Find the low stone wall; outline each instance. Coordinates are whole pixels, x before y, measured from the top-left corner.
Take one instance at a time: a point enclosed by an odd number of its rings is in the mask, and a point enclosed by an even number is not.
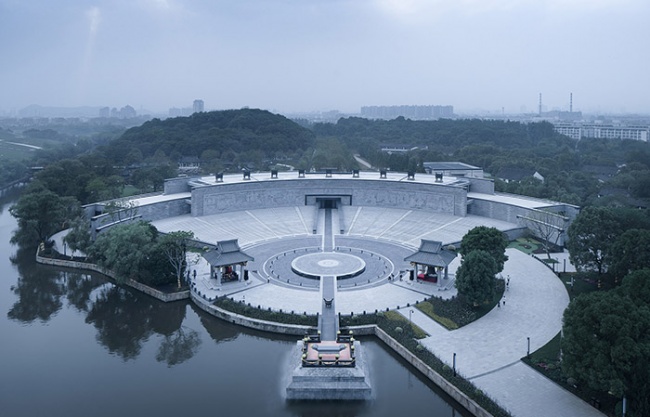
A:
[[[36,261],[39,263],[48,265],[94,271],[105,275],[112,279],[114,279],[115,274],[111,271],[92,263],[81,262],[68,260],[56,259],[40,256],[37,252],[36,257]],[[169,302],[182,300],[190,298],[189,294],[189,290],[172,293],[165,293],[148,286],[139,282],[130,279],[125,282],[125,284],[163,302]]]
[[[313,327],[301,325],[284,324],[256,319],[251,318],[241,315],[219,308],[192,291],[190,295],[191,300],[201,309],[210,314],[225,321],[245,327],[257,330],[282,334],[304,336]]]
[[[389,347],[417,369],[425,376],[466,409],[472,414],[477,417],[493,417],[493,416],[465,394],[435,371],[407,349],[376,325],[375,330],[375,335]]]

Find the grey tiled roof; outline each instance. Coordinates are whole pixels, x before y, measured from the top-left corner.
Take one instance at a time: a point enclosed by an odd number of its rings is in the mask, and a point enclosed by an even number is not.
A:
[[[403,260],[410,262],[414,262],[423,265],[441,267],[445,267],[451,263],[456,256],[454,252],[442,249],[442,242],[422,239],[419,250],[413,254],[408,256]]]
[[[208,262],[211,266],[216,267],[231,265],[252,261],[254,260],[254,258],[243,252],[240,248],[236,239],[230,240],[217,242],[217,248],[205,253],[202,255]]]

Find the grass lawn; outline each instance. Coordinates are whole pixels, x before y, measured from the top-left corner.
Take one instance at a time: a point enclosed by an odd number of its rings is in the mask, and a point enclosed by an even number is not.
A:
[[[400,323],[403,327],[410,326],[414,334],[416,339],[422,339],[428,336],[426,332],[418,326],[414,324],[404,317],[403,315],[396,311],[383,312],[384,317],[394,322]]]
[[[528,238],[518,238],[510,243],[507,248],[514,248],[519,250],[529,255],[534,252],[542,249],[541,244],[536,239]]]

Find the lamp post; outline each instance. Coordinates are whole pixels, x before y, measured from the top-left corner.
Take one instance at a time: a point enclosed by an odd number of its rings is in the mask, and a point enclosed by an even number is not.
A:
[[[412,323],[412,313],[415,311],[411,309],[409,311],[409,321],[411,325]]]
[[[456,374],[456,354],[454,351],[453,356],[453,375],[455,378]]]
[[[527,357],[530,358],[530,337],[527,337]]]

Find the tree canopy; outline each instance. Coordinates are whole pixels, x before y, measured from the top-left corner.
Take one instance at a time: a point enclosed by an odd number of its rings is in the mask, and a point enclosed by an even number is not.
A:
[[[124,282],[128,279],[133,279],[148,284],[156,285],[173,282],[176,277],[163,250],[159,247],[158,232],[154,226],[144,221],[139,221],[128,224],[116,225],[98,236],[95,241],[88,249],[88,255],[99,265],[113,271],[118,282]]]
[[[498,271],[497,263],[489,252],[480,249],[471,251],[464,256],[457,271],[455,285],[458,290],[459,295],[463,297],[469,305],[476,306],[490,302],[494,299],[496,290],[495,286],[496,280],[495,276]]]
[[[182,285],[182,279],[187,267],[187,255],[189,240],[195,236],[192,231],[175,231],[164,235],[160,240],[159,247],[165,255],[176,276],[177,286],[180,289]]]
[[[508,245],[508,240],[502,232],[493,227],[481,226],[477,226],[466,233],[461,240],[461,244],[459,251],[463,257],[476,250],[481,250],[487,252],[494,260],[496,264],[496,269],[495,273],[502,271],[505,263],[508,258],[505,251]]]
[[[292,152],[312,146],[314,136],[312,132],[282,116],[258,109],[231,110],[195,113],[188,117],[169,118],[164,120],[156,119],[146,122],[141,126],[129,129],[118,139],[110,143],[105,150],[108,157],[117,162],[122,162],[135,152],[143,159],[155,157],[156,153],[170,157],[190,156],[199,157],[207,150],[214,149],[223,154],[229,152],[236,154],[244,154],[253,150],[258,150],[267,158],[278,152]]]
[[[567,246],[570,252],[570,256],[571,262],[579,268],[595,268],[600,274],[606,271],[606,262],[607,256],[618,234],[622,233],[621,226],[616,217],[611,209],[603,207],[587,207],[579,214],[568,230],[569,239]]]
[[[15,231],[11,239],[12,243],[16,243],[33,246],[41,242],[47,242],[54,233],[63,229],[66,221],[77,216],[80,210],[78,202],[73,197],[61,197],[57,194],[47,189],[40,182],[33,182],[17,202],[10,209],[11,214],[17,219],[19,228]]]
[[[563,361],[562,366],[566,375],[595,390],[611,393],[620,398],[626,396],[630,402],[631,416],[645,416],[650,414],[650,342],[650,270],[646,269],[632,274],[625,278],[622,286],[610,291],[585,294],[574,299],[564,313]]]

